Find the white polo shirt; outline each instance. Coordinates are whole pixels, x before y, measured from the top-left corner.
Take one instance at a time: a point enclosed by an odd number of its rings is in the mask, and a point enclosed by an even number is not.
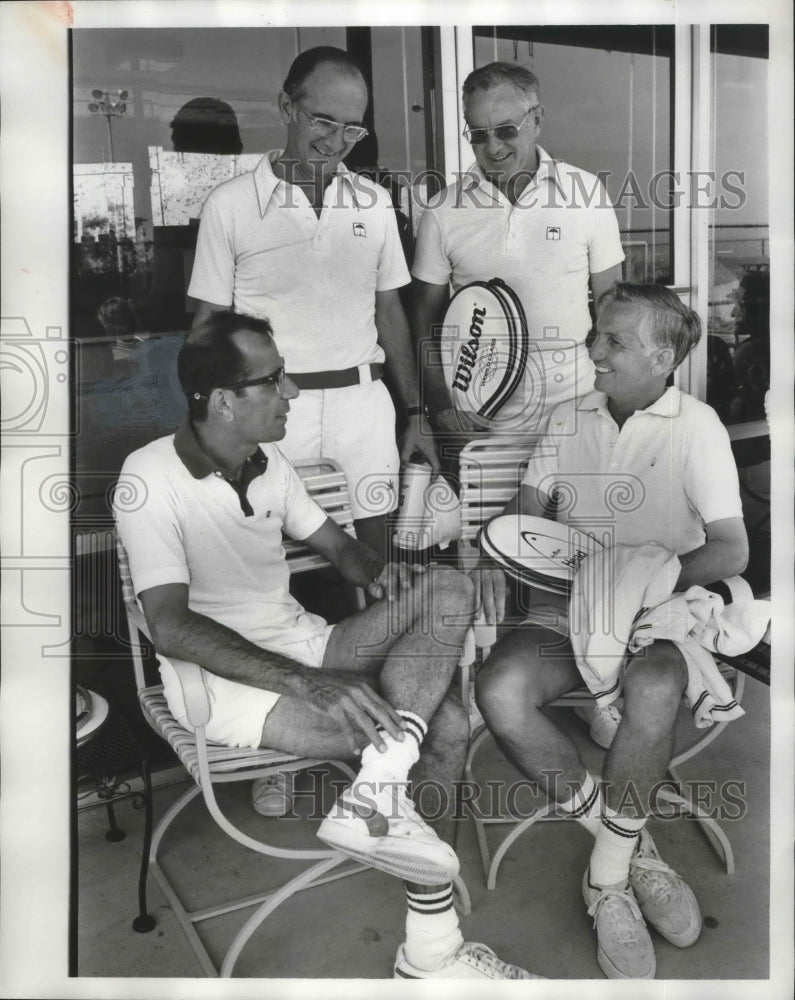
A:
[[[705,544],[704,524],[726,518],[742,517],[738,477],[727,431],[711,407],[671,386],[657,401],[644,410],[635,412],[620,429],[607,408],[607,395],[595,390],[579,401],[569,401],[552,412],[547,435],[529,462],[523,482],[549,495],[558,487],[564,504],[556,519],[596,530],[606,543],[638,544],[655,541],[679,556]]]
[[[502,279],[518,294],[523,306],[534,351],[542,351],[547,413],[557,404],[593,388],[593,368],[583,344],[592,325],[588,305],[589,277],[623,261],[617,218],[603,185],[596,176],[552,158],[538,146],[539,169],[514,206],[483,174],[477,164],[431,200],[420,221],[412,275],[433,285],[451,282],[454,291],[475,280]],[[527,381],[499,414],[504,421],[536,397],[539,386]]]
[[[202,209],[195,259],[188,295],[270,321],[289,373],[336,370],[384,360],[375,325],[375,292],[403,286],[410,281],[389,195],[383,187],[340,166],[325,193],[319,219],[301,189],[276,178],[271,165],[283,151],[270,151],[253,170],[225,182],[211,192]]]
[[[247,515],[234,488],[198,454],[189,425],[183,425],[177,433],[182,442],[182,459],[175,449],[175,435],[163,437],[130,454],[122,467],[114,508],[118,528],[129,557],[131,574],[136,593],[161,585],[176,583],[189,585],[189,608],[231,628],[255,644],[274,648],[324,634],[325,620],[305,611],[289,593],[289,574],[282,543],[282,530],[297,540],[307,538],[325,522],[327,516],[309,496],[294,469],[275,444],[261,444],[268,468],[249,482],[246,496],[251,509]]]

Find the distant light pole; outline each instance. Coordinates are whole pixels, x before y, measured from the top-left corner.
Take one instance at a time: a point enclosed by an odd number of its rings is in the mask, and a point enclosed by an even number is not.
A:
[[[113,147],[111,121],[112,117],[122,117],[126,111],[126,100],[128,96],[127,90],[120,90],[114,93],[106,92],[96,89],[92,91],[93,101],[87,105],[90,113],[101,115],[106,118],[111,162],[115,162]]]

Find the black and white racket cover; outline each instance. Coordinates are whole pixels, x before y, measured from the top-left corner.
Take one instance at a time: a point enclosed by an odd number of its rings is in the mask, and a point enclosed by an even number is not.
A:
[[[498,277],[487,281],[473,282],[461,288],[451,299],[441,329],[440,341],[442,365],[453,404],[459,410],[468,411],[486,419],[493,419],[522,382],[528,360],[529,336],[524,310],[516,293]]]

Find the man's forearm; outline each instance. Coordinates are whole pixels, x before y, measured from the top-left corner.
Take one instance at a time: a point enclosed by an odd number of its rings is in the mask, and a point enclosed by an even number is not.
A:
[[[675,589],[681,591],[696,585],[704,586],[743,572],[748,561],[734,544],[722,540],[714,540],[680,557],[681,571]]]
[[[408,326],[401,327],[396,324],[388,324],[378,330],[378,341],[384,352],[386,365],[392,382],[404,407],[417,405],[420,401],[417,371]]]
[[[281,654],[261,648],[245,639],[238,633],[206,616],[187,610],[152,629],[155,648],[160,654],[196,663],[211,672],[226,679],[250,686],[282,693],[301,694],[303,678],[309,668]]]
[[[366,588],[380,573],[385,564],[381,556],[368,546],[354,538],[348,536],[347,542],[343,545],[334,560],[335,567],[346,581],[358,587]]]
[[[424,400],[433,416],[452,407],[451,397],[447,387],[441,362],[440,343],[437,328],[443,318],[449,297],[447,285],[433,285],[414,279],[408,309],[408,318],[418,353],[418,364]]]
[[[421,378],[424,391],[424,401],[427,406],[432,417],[454,407],[442,365],[440,348],[438,339],[432,339],[430,336],[420,344],[421,369]]]

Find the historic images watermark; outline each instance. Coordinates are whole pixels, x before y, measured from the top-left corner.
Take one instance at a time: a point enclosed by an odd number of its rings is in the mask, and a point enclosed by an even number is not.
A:
[[[730,169],[722,171],[681,171],[662,169],[645,178],[631,170],[622,175],[606,170],[587,176],[575,171],[555,172],[556,183],[540,185],[528,184],[514,209],[584,207],[669,211],[677,208],[739,210],[747,203],[745,170]],[[433,168],[416,172],[398,169],[382,172],[392,190],[408,190],[415,207],[422,210],[430,206],[449,205],[487,210],[500,206],[492,185],[482,186],[479,175],[470,170],[452,172],[450,177]],[[325,207],[338,208],[345,206],[351,189],[359,210],[366,210],[375,207],[379,196],[373,181],[364,174],[350,172],[346,176],[351,186],[338,185]],[[298,208],[296,171],[300,168],[296,162],[284,163],[287,183],[284,187],[284,205]],[[532,182],[536,172],[521,171],[509,177],[513,183],[524,175]],[[309,161],[319,174],[324,166],[323,161]],[[493,185],[504,179],[499,175],[489,175]],[[612,200],[608,196],[608,188],[616,192]]]
[[[343,807],[340,794],[350,783],[345,779],[325,780],[322,771],[308,771],[294,789],[287,817],[320,819],[336,809],[353,810],[366,820],[378,813],[394,819],[400,817],[399,798],[410,791],[412,799],[428,823],[448,817],[457,821],[473,817],[479,820],[522,821],[550,813],[548,801],[539,781],[527,779],[514,780],[456,781],[448,785],[432,780],[423,781],[410,786],[408,782],[357,782],[348,789]],[[743,820],[748,811],[746,782],[737,778],[722,781],[695,779],[679,783],[667,777],[657,783],[643,796],[633,782],[627,783],[615,808],[625,816],[639,818],[649,816],[666,821],[697,814],[699,819],[729,822]],[[544,772],[545,779],[557,785],[564,784],[561,774]],[[577,789],[576,784],[566,783],[560,798],[570,798]]]

